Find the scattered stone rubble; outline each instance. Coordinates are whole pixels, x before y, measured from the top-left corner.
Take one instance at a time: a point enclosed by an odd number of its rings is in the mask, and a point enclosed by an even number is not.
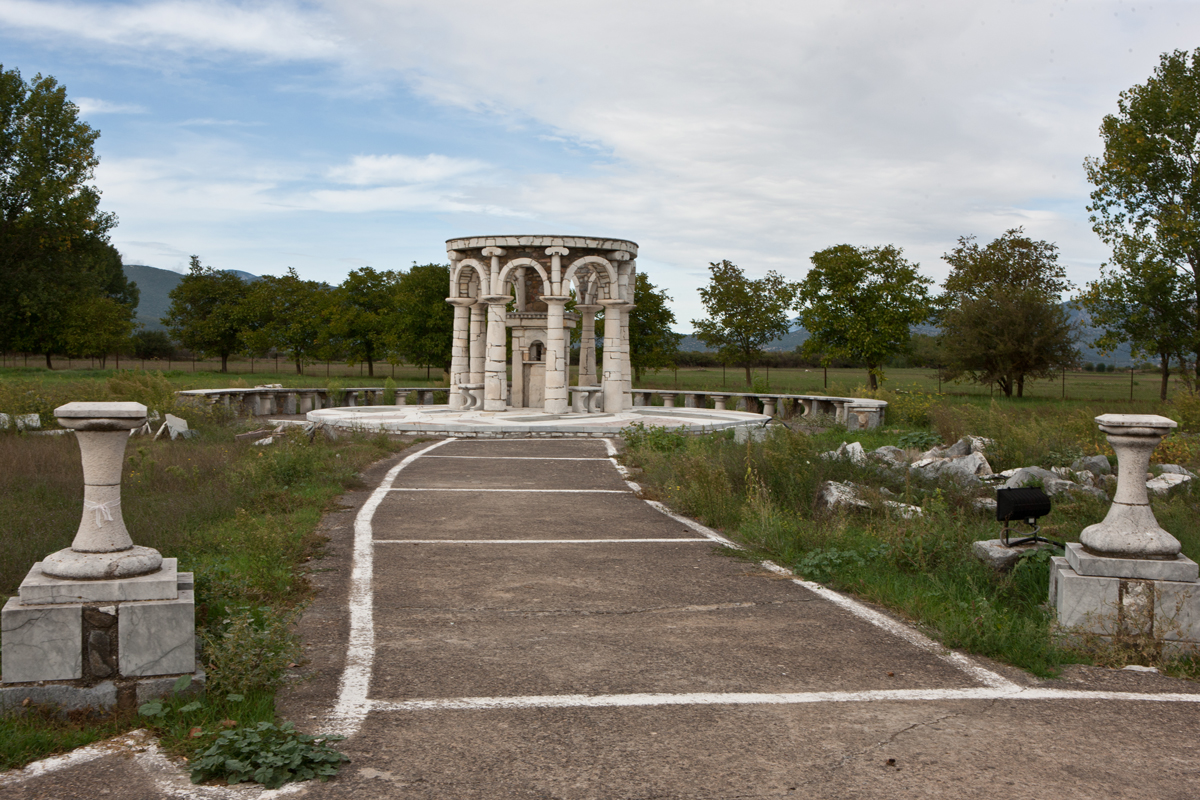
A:
[[[966,436],[949,446],[937,446],[912,458],[909,452],[894,446],[884,446],[868,453],[860,443],[843,442],[837,449],[820,454],[826,460],[846,460],[858,465],[875,464],[886,470],[906,471],[917,477],[931,481],[952,480],[964,487],[1013,488],[1039,484],[1050,497],[1070,494],[1087,495],[1107,500],[1118,483],[1106,456],[1098,455],[1079,458],[1069,467],[1044,468],[1031,466],[994,473],[984,453],[994,442],[982,437]],[[829,481],[823,484],[818,496],[818,504],[822,507],[866,508],[870,506],[855,484]],[[1147,473],[1146,488],[1153,494],[1164,495],[1173,489],[1194,479],[1196,475],[1184,467],[1161,464],[1161,474]],[[995,513],[996,501],[994,495],[975,498],[974,505],[980,512]],[[892,501],[885,501],[898,508],[921,510],[915,507]],[[906,517],[914,515],[911,511],[903,511]]]

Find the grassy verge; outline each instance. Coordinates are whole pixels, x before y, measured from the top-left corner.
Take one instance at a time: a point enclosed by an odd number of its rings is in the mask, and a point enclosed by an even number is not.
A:
[[[658,429],[628,438],[625,460],[644,471],[639,481],[671,506],[721,530],[747,547],[750,556],[772,558],[802,575],[899,612],[946,645],[991,657],[1043,676],[1053,676],[1064,663],[1150,663],[1177,675],[1200,678],[1197,661],[1164,659],[1152,646],[1138,648],[1068,647],[1056,635],[1047,606],[1049,553],[1030,554],[1010,574],[996,574],[971,555],[973,541],[998,537],[998,523],[971,505],[976,496],[994,496],[992,489],[967,490],[955,484],[924,482],[910,475],[819,457],[845,440],[860,441],[867,450],[886,444],[900,446],[913,429],[855,432],[833,429],[812,436],[777,426],[765,441],[740,444],[725,436],[686,437]],[[1030,416],[1021,404],[976,406],[939,404],[926,409],[938,428],[957,435],[969,433],[997,439],[992,465],[996,470],[1025,465],[1057,466],[1075,455],[1106,451],[1090,418],[1109,408],[1048,410]],[[1182,541],[1184,554],[1200,558],[1200,493],[1186,490],[1153,502],[1160,523]],[[1104,518],[1109,502],[1082,495],[1055,498],[1052,514],[1044,520],[1044,536],[1077,542],[1079,530]],[[830,480],[855,482],[872,507],[855,513],[819,510],[815,500],[822,482]],[[1167,448],[1175,463],[1198,467],[1190,438],[1178,437],[1183,444]],[[924,516],[907,519],[888,509],[886,500],[921,506]]]
[[[406,446],[382,436],[308,440],[298,432],[271,446],[262,448],[233,441],[239,423],[183,408],[200,435],[196,438],[153,442],[145,438],[132,438],[126,452],[122,501],[123,516],[136,542],[179,559],[179,570],[195,572],[197,633],[204,639],[204,662],[209,678],[207,697],[200,702],[181,696],[167,702],[159,714],[104,717],[79,713],[63,718],[45,711],[0,717],[0,769],[7,769],[147,723],[159,730],[167,746],[190,753],[211,742],[220,729],[274,721],[274,693],[301,655],[289,625],[307,597],[309,561],[319,557],[323,541],[314,531],[322,513],[337,494],[356,485],[365,466]],[[33,562],[71,543],[82,508],[82,472],[77,445],[71,436],[29,436],[0,434],[0,519],[5,520],[5,536],[0,539],[0,602],[13,594]],[[171,383],[125,384],[105,380],[48,393],[44,400],[56,405],[71,399],[132,398],[169,411]]]

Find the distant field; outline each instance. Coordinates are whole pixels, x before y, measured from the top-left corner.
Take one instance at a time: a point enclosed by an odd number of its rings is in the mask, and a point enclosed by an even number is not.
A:
[[[330,380],[344,385],[381,386],[388,377],[401,386],[445,386],[439,371],[405,365],[376,364],[374,379],[366,377],[365,365],[328,364],[322,363],[307,365],[302,376],[284,359],[230,359],[228,374],[219,373],[219,360],[180,361],[121,359],[120,368],[165,372],[181,388],[221,388],[242,382],[249,386],[262,383],[280,383],[288,387],[323,386]],[[1159,375],[1152,372],[1134,372],[1126,372],[1101,374],[1071,370],[1052,379],[1026,383],[1025,394],[1027,399],[1088,401],[1101,400],[1158,402]],[[861,369],[816,369],[788,368],[754,371],[755,391],[852,395],[863,392],[867,373]],[[9,355],[0,367],[0,380],[71,381],[105,378],[113,372],[117,362],[110,359],[107,370],[86,359],[54,359],[55,370],[46,370],[40,357],[27,360]],[[741,368],[684,368],[645,373],[637,387],[657,389],[748,391]],[[989,387],[965,383],[940,383],[933,369],[890,369],[886,374],[883,389],[893,391],[918,391],[972,400],[1003,396],[1001,392],[990,393]],[[1173,379],[1168,398],[1181,388]]]
[[[1053,379],[1027,382],[1024,396],[1036,399],[1099,400],[1131,400],[1131,376],[1128,370],[1121,373],[1096,373],[1068,371],[1064,379],[1061,374]],[[799,393],[852,394],[866,385],[867,375],[863,369],[829,369],[826,373],[818,369],[761,369],[754,372],[759,391]],[[695,390],[706,389],[725,389],[731,391],[751,391],[745,386],[744,373],[741,369],[730,367],[723,372],[720,368],[684,368],[645,374],[637,386],[644,388]],[[911,390],[972,398],[1004,397],[1001,391],[990,392],[989,387],[965,383],[939,383],[935,370],[921,369],[889,369],[882,388],[893,391]],[[1133,400],[1157,401],[1159,386],[1158,373],[1139,372],[1132,375]],[[1178,389],[1173,380],[1168,397]]]

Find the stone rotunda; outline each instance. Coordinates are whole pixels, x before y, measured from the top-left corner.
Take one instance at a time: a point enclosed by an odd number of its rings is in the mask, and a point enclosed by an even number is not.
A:
[[[626,240],[551,236],[495,236],[451,239],[446,242],[452,269],[448,301],[455,309],[451,372],[451,408],[502,412],[509,408],[537,408],[551,414],[566,414],[571,406],[569,379],[570,331],[581,324],[581,343],[576,400],[586,410],[600,406],[609,413],[632,408],[628,315],[633,308],[637,244]],[[603,363],[598,376],[595,353],[595,314],[604,311]],[[512,330],[511,394],[508,389],[507,328]],[[564,308],[574,298],[573,312]]]

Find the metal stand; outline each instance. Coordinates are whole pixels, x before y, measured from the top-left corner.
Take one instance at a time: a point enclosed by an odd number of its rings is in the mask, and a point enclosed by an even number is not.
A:
[[[1065,544],[1039,536],[1040,528],[1036,523],[1036,519],[1020,520],[1024,524],[1029,526],[1033,529],[1031,535],[1016,540],[1010,541],[1009,537],[1010,531],[1010,521],[1005,519],[1005,524],[1002,530],[1002,540],[1005,546],[1010,547],[1014,547],[1027,544],[1032,544],[1041,542],[1046,543],[1065,549]]]

